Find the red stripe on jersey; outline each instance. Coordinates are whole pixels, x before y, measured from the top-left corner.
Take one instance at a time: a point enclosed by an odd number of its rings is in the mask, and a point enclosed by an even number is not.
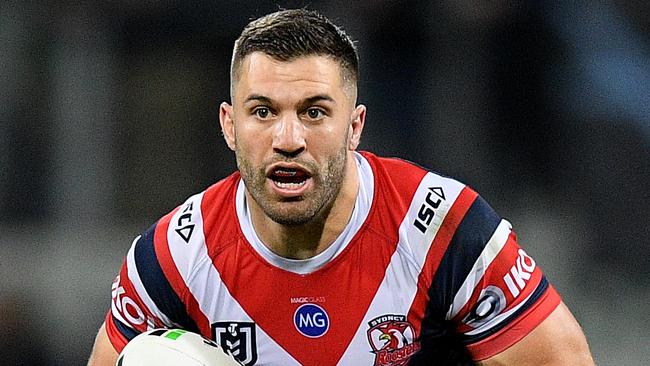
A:
[[[461,221],[477,197],[477,193],[468,187],[464,187],[456,200],[452,205],[444,219],[436,236],[434,237],[418,279],[417,291],[408,315],[408,321],[414,326],[416,334],[420,334],[421,324],[424,317],[429,298],[428,292],[435,274]]]
[[[157,258],[163,271],[171,286],[179,297],[185,304],[188,315],[195,321],[201,333],[207,337],[211,337],[211,329],[210,324],[206,316],[201,310],[197,301],[187,286],[182,276],[178,270],[170,251],[167,236],[171,218],[178,209],[178,208],[161,218],[156,227],[154,235],[154,245]]]
[[[201,204],[205,242],[208,243],[207,248],[210,257],[212,258],[225,247],[231,245],[241,234],[239,223],[236,212],[236,194],[241,175],[237,172],[231,175],[227,178],[211,186],[205,192]]]
[[[113,346],[116,352],[120,353],[128,342],[127,338],[118,330],[113,320],[112,312],[109,310],[105,318],[105,330],[108,336],[109,341]]]
[[[300,363],[304,365],[334,364],[344,353],[362,321],[382,281],[398,242],[398,227],[425,172],[414,174],[414,168],[399,160],[379,160],[371,155],[365,155],[373,168],[375,179],[375,194],[369,217],[345,249],[333,260],[313,273],[302,275],[289,272],[271,265],[256,252],[244,238],[240,231],[237,235],[241,238],[237,245],[221,246],[221,252],[216,253],[212,244],[208,246],[213,262],[230,293],[259,327]],[[329,330],[318,338],[310,338],[301,334],[294,323],[295,311],[305,303],[314,303],[326,311],[329,321]],[[382,169],[386,169],[403,179],[393,185]],[[233,207],[220,219],[238,221]],[[363,267],[354,264],[363,263]]]
[[[461,321],[472,309],[478,300],[482,290],[491,285],[499,288],[503,291],[507,305],[500,313],[506,312],[517,306],[532,294],[541,282],[543,275],[540,267],[535,264],[533,271],[526,271],[526,267],[534,263],[531,258],[526,256],[522,249],[517,245],[515,233],[511,233],[508,238],[506,243],[485,272],[483,277],[477,285],[472,294],[469,300],[453,320],[459,325],[457,332],[464,333],[474,329]],[[519,270],[524,276],[531,276],[527,279],[517,278],[513,277],[513,271],[516,276]],[[510,290],[505,280],[506,276],[510,279],[510,286],[514,286],[515,293]],[[523,285],[523,289],[519,287]]]
[[[506,327],[493,335],[473,344],[468,345],[467,348],[470,354],[475,361],[485,360],[502,352],[522,339],[527,335],[552,313],[560,303],[561,300],[559,295],[550,284],[549,287],[536,304],[522,314],[514,321]]]

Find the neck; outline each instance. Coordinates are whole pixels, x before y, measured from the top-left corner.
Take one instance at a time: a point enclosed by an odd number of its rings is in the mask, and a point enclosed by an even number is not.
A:
[[[356,163],[356,159],[353,154],[349,154],[344,179],[339,193],[332,203],[325,208],[306,224],[294,226],[282,225],[270,219],[254,201],[247,191],[246,193],[253,225],[258,236],[267,247],[280,256],[292,259],[306,259],[311,258],[329,248],[345,228],[349,221],[354,209],[359,187],[359,181]]]

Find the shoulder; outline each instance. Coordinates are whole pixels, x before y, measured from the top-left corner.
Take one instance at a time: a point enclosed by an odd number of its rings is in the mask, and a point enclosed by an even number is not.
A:
[[[237,229],[237,222],[235,210],[235,197],[240,175],[234,174],[214,184],[203,191],[193,195],[162,217],[141,234],[133,244],[131,251],[135,264],[140,268],[147,269],[146,274],[151,280],[146,282],[154,285],[153,288],[160,287],[159,283],[167,282],[182,296],[187,293],[188,283],[197,267],[209,262],[212,247],[222,245],[221,240],[213,244],[210,239],[214,237],[231,238],[233,235],[219,235],[229,230],[233,231]]]
[[[389,158],[380,158],[371,154],[363,153],[372,166],[375,177],[375,196],[369,222],[377,231],[398,233],[398,253],[412,263],[415,276],[421,276],[424,281],[430,283],[435,277],[446,285],[448,280],[457,281],[446,277],[454,273],[460,275],[460,268],[469,266],[472,261],[481,251],[502,220],[473,189],[455,179],[436,173],[404,160]]]
[[[425,169],[413,163],[398,159],[382,158],[364,153],[376,175],[377,194],[376,209],[384,218],[383,227],[387,227],[385,216],[394,214],[393,221],[399,233],[400,248],[404,254],[409,255],[427,280],[433,281],[432,285],[448,289],[449,282],[457,286],[470,271],[493,237],[498,238],[501,244],[511,233],[510,224],[501,218],[483,198],[473,189],[457,180]],[[445,305],[451,299],[445,298]]]
[[[366,158],[372,168],[375,178],[375,182],[382,191],[386,191],[408,199],[412,198],[414,193],[421,189],[436,188],[434,189],[444,196],[444,191],[456,192],[461,190],[466,185],[453,178],[440,174],[409,161],[403,159],[391,157],[380,157],[368,152],[361,152],[361,155]]]
[[[384,179],[388,179],[396,177],[402,178],[408,178],[409,181],[416,180],[428,172],[428,170],[412,162],[400,158],[392,157],[382,157],[366,151],[361,151],[360,154],[368,161],[372,168],[374,173]]]
[[[384,210],[398,211],[396,203],[400,202],[403,206],[400,213],[400,239],[416,258],[417,262],[429,261],[430,276],[446,265],[455,266],[470,266],[480,254],[501,225],[504,232],[510,232],[510,227],[474,189],[455,179],[426,169],[414,163],[394,158],[381,158],[364,153],[371,164],[376,175],[376,184],[381,192]]]
[[[396,225],[400,225],[400,230],[408,236],[407,243],[417,243],[430,241],[443,224],[447,224],[465,214],[469,205],[473,204],[477,197],[477,193],[458,180],[436,173],[411,162],[396,158],[379,157],[370,153],[362,152],[362,156],[366,158],[373,170],[375,185],[374,210],[384,216],[390,216]],[[448,214],[452,216],[444,221]]]
[[[222,240],[213,240],[217,238],[234,238],[239,229],[235,203],[240,177],[238,173],[233,173],[232,175],[212,185],[205,190],[190,197],[177,207],[159,220],[156,226],[157,239],[155,245],[162,252],[169,251],[177,267],[181,261],[190,265],[198,263],[197,258],[188,258],[192,256],[208,255],[212,248],[223,244]],[[191,271],[191,267],[185,270]]]
[[[181,327],[192,330],[197,330],[198,326],[195,320],[202,318],[195,305],[196,282],[195,275],[201,268],[210,264],[210,257],[221,242],[211,243],[209,236],[213,230],[223,232],[236,226],[236,219],[234,199],[239,181],[239,175],[235,173],[187,199],[181,204],[158,220],[134,240],[113,286],[113,303],[107,329],[114,345],[119,349],[130,339],[138,333],[146,330],[151,326]],[[223,221],[229,224],[220,225]]]

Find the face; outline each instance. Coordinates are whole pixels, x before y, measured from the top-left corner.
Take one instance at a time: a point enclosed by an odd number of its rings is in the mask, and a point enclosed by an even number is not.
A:
[[[340,65],[330,58],[319,56],[302,57],[288,62],[279,61],[257,51],[246,57],[234,85],[232,98],[233,106],[223,103],[220,110],[220,120],[224,136],[229,147],[235,151],[238,167],[247,189],[255,204],[272,220],[283,225],[299,225],[307,223],[332,207],[353,167],[350,163],[351,153],[358,145],[365,118],[365,106],[355,106],[356,92],[355,86],[343,81]]]

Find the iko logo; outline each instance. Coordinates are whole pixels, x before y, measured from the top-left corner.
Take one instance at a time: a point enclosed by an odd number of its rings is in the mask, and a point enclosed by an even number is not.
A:
[[[113,314],[117,316],[119,320],[125,321],[129,324],[140,329],[146,322],[146,330],[150,330],[156,328],[154,318],[145,315],[145,314],[137,303],[129,296],[125,295],[126,291],[120,284],[120,276],[118,275],[112,285],[112,289],[111,293],[112,297],[112,306]]]
[[[300,306],[294,313],[294,324],[297,330],[303,335],[310,338],[317,338],[322,336],[329,330],[329,317],[323,308],[314,304],[308,303]]]
[[[444,192],[441,187],[429,187],[428,189],[429,191],[426,196],[425,201],[420,207],[417,214],[417,217],[413,223],[416,228],[424,234],[431,222],[435,215],[435,210],[438,209],[442,201],[446,200]],[[434,194],[437,197],[433,197]]]
[[[527,255],[523,249],[519,249],[516,263],[511,267],[510,272],[506,274],[503,278],[509,290],[513,297],[517,297],[524,288],[531,277],[532,272],[536,269],[536,263],[531,257]]]

